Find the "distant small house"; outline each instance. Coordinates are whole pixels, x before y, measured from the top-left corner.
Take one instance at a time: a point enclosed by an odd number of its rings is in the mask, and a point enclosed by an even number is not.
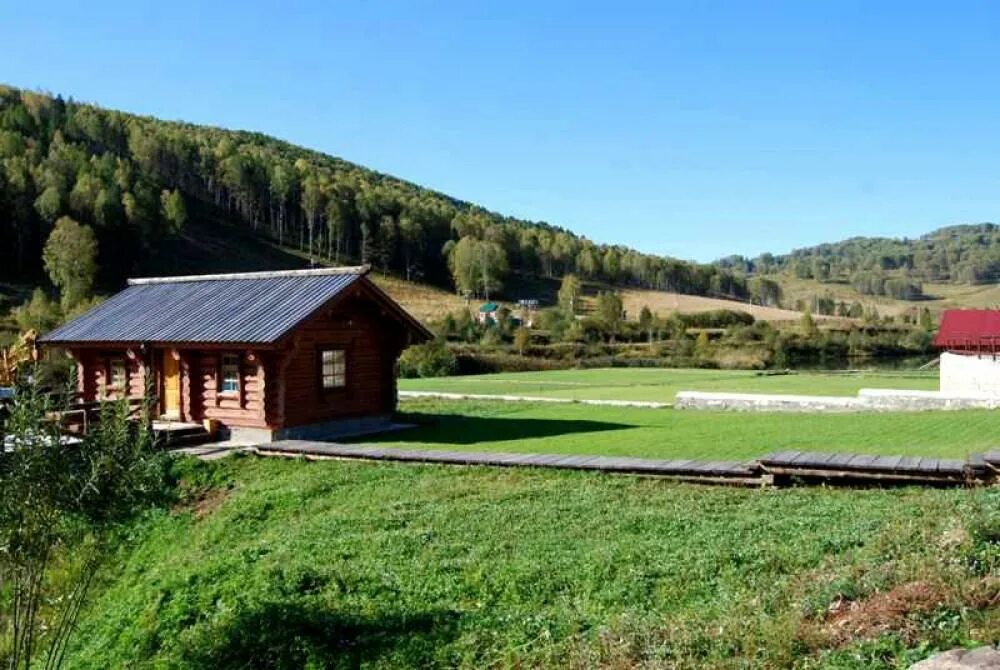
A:
[[[396,407],[396,361],[407,344],[427,341],[432,334],[366,277],[368,267],[132,279],[126,289],[90,311],[39,339],[39,345],[63,347],[77,361],[79,394],[84,401],[150,394],[157,396],[158,410],[164,418],[192,422],[216,420],[225,432],[263,441],[284,437],[314,437],[374,426],[387,420]]]
[[[497,315],[500,307],[497,303],[491,302],[487,302],[480,306],[477,315],[477,319],[480,323],[484,324],[492,322],[497,322]]]
[[[529,328],[534,327],[535,315],[539,307],[539,299],[520,299],[518,303],[521,309],[521,314],[515,325],[522,325]]]
[[[1000,397],[1000,310],[947,310],[943,313],[939,331],[934,341],[935,346],[942,351],[940,361],[940,391],[955,395],[986,395]]]

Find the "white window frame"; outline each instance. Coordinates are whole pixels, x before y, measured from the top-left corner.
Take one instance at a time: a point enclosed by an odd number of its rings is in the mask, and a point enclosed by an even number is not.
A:
[[[108,378],[106,388],[109,393],[116,391],[123,395],[128,393],[129,379],[128,365],[125,358],[115,357],[109,359],[108,363],[107,374]],[[121,372],[120,379],[115,378],[119,376],[115,374],[116,369],[120,367]]]
[[[219,394],[225,396],[238,396],[240,389],[240,378],[241,362],[239,354],[223,354],[220,359],[219,390]],[[227,378],[227,371],[233,371],[234,373],[231,379],[233,386],[232,388],[227,388],[227,383],[231,380]]]
[[[324,347],[320,349],[319,359],[320,385],[323,391],[331,391],[347,388],[347,361],[346,348]]]

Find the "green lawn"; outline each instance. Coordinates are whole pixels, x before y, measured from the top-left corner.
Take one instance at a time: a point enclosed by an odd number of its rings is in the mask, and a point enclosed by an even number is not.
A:
[[[400,390],[437,391],[476,394],[504,394],[586,399],[609,399],[672,402],[677,391],[686,390],[854,396],[860,388],[896,388],[934,390],[938,389],[938,373],[934,371],[923,372],[824,373],[804,373],[784,375],[761,375],[752,371],[731,371],[687,369],[636,368],[599,369],[512,373],[400,380]]]
[[[564,472],[232,457],[222,462],[188,464],[183,488],[191,492],[175,509],[155,511],[135,526],[82,617],[66,665],[70,668],[233,668],[591,667],[722,668],[903,668],[939,648],[984,643],[1000,636],[1000,613],[986,604],[991,595],[982,578],[997,569],[996,545],[988,544],[986,515],[1000,505],[996,490],[745,490],[693,486],[648,479]],[[843,600],[860,602],[859,612],[873,612],[846,627],[828,619],[830,606]],[[896,610],[877,608],[880,591],[906,592],[914,584],[931,595],[902,602]]]
[[[824,414],[707,412],[702,411],[491,401],[455,401],[419,399],[401,403],[406,419],[420,424],[419,428],[374,438],[381,442],[419,449],[563,453],[649,457],[748,460],[776,450],[848,451],[871,454],[931,456],[963,458],[968,454],[996,448],[1000,431],[1000,412],[987,410],[944,412]]]

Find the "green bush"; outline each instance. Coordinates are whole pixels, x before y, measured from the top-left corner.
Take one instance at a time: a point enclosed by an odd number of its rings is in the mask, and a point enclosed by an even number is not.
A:
[[[500,352],[494,353],[460,353],[457,358],[457,373],[462,375],[507,372],[518,372],[566,369],[573,367],[573,361],[530,357]]]
[[[448,348],[443,340],[435,340],[426,344],[412,346],[405,350],[400,358],[399,367],[400,376],[405,378],[422,377],[434,377],[447,376],[456,372],[458,367],[456,357]]]
[[[749,313],[742,311],[724,309],[703,312],[675,315],[684,328],[722,328],[741,325],[751,325],[755,323],[754,317]]]

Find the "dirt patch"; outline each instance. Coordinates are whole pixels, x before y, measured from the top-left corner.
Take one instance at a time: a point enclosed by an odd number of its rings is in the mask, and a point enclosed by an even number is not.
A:
[[[224,502],[228,499],[231,492],[231,488],[211,488],[204,490],[190,493],[171,510],[175,513],[191,513],[196,520],[200,520],[208,516]]]
[[[923,581],[915,581],[897,586],[889,591],[877,593],[860,600],[836,599],[829,607],[826,613],[819,619],[806,622],[799,631],[799,637],[815,646],[844,646],[857,639],[874,639],[888,632],[896,633],[905,640],[914,641],[918,633],[917,624],[913,616],[930,612],[950,602],[952,595],[944,586]]]

